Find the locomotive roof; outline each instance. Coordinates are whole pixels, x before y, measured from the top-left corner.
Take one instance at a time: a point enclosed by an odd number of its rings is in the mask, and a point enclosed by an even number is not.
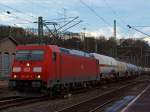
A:
[[[60,46],[60,51],[64,53],[75,55],[88,57],[92,57],[90,54],[79,50],[71,49],[61,48]]]
[[[72,49],[70,49],[59,47],[55,45],[20,45],[17,47],[17,51],[19,49],[30,49],[28,50],[36,49],[40,49],[47,48],[48,47],[52,49],[52,51],[65,53],[66,54],[70,54],[80,56],[88,57],[92,57],[91,54],[78,50]]]

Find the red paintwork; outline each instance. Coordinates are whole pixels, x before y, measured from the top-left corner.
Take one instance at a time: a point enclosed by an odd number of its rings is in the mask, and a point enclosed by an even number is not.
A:
[[[96,76],[97,72],[97,67],[96,60],[89,58],[77,56],[71,55],[62,54],[61,57],[61,64],[60,62],[61,70],[61,76],[66,77],[74,77],[78,78],[79,77],[84,78],[90,76]]]
[[[14,67],[21,67],[21,72],[18,73],[12,73],[11,78],[12,76],[12,79],[14,74],[17,75],[17,79],[20,80],[36,80],[36,75],[40,74],[43,82],[47,82],[49,80],[57,80],[57,79],[61,81],[62,79],[75,78],[85,79],[85,78],[90,76],[95,77],[98,75],[98,65],[95,59],[86,57],[69,54],[61,53],[60,49],[58,46],[52,45],[37,45],[32,46],[19,46],[15,49],[18,50],[44,50],[45,52],[44,56],[44,60],[40,61],[20,61],[14,60],[13,68]],[[33,73],[32,70],[33,67],[37,67],[40,66],[42,67],[42,73]],[[25,72],[22,70],[26,67],[26,63],[29,63],[30,65],[30,72]],[[55,62],[52,58],[52,53],[55,52],[56,52],[57,58]]]

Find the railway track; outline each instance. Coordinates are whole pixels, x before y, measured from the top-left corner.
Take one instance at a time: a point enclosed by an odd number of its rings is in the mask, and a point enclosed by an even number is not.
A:
[[[84,93],[90,91],[92,91],[96,89],[101,89],[105,86],[106,87],[107,85],[107,88],[114,86],[116,86],[116,84],[121,85],[126,85],[130,83],[135,82],[135,80],[131,79],[129,80],[125,80],[124,82],[120,81],[113,83],[115,82],[110,82],[106,84],[104,83],[102,83],[94,87],[90,88],[84,88],[74,91],[69,92],[73,95],[76,94]],[[144,80],[140,80],[138,81],[142,81]]]
[[[8,97],[7,99],[7,97],[3,99],[0,99],[0,110],[8,109],[8,108],[16,106],[17,107],[18,106],[22,106],[30,104],[41,101],[44,101],[50,99],[47,97],[36,97],[38,98],[34,97],[35,98],[29,97],[22,97],[16,96],[18,97],[14,96],[16,97]]]
[[[93,98],[89,99],[85,101],[83,101],[77,104],[73,105],[69,107],[67,107],[61,110],[55,112],[96,112],[97,110],[101,110],[107,105],[111,103],[117,99],[118,97],[119,96],[125,91],[129,89],[129,88],[134,86],[134,85],[142,83],[142,81],[137,81],[139,82],[133,82],[124,86],[110,91],[99,96],[97,96]]]
[[[144,82],[143,81],[139,81],[137,82],[131,83],[119,88],[108,92],[104,94],[103,94],[100,96],[95,97],[79,103],[58,111],[56,112],[87,112],[85,111],[90,112],[94,112],[98,109],[99,109],[112,102],[115,100],[115,95],[117,94],[124,89],[129,87],[140,82]],[[23,97],[17,96],[14,96],[10,97],[0,98],[0,110],[2,110],[12,107],[17,107],[26,105],[30,105],[30,104],[42,101],[50,100],[51,98],[47,96],[35,97]]]

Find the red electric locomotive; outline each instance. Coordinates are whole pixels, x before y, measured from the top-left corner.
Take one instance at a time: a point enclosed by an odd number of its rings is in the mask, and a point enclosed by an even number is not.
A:
[[[13,65],[12,70],[11,77],[9,82],[9,86],[12,88],[20,89],[25,88],[31,88],[29,87],[36,88],[42,88],[51,89],[55,87],[68,87],[86,83],[90,83],[96,81],[99,73],[97,60],[95,59],[87,53],[85,53],[81,51],[67,49],[59,47],[55,45],[33,45],[31,46],[18,46],[16,49],[16,54]]]

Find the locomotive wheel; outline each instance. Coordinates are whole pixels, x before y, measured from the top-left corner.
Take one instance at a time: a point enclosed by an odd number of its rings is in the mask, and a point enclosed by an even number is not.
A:
[[[55,85],[52,89],[52,95],[55,96],[60,95],[60,86],[59,85]]]

